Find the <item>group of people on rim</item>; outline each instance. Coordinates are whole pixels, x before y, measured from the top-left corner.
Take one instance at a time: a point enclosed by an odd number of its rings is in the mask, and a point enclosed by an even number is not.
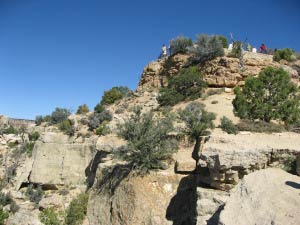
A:
[[[165,59],[169,56],[171,55],[171,50],[170,46],[168,47],[164,44],[163,43],[161,52],[158,58],[161,59]],[[265,44],[261,44],[261,45],[258,52],[264,54],[268,54],[267,48]],[[257,48],[255,47],[253,47],[248,43],[246,47],[246,50],[249,52],[257,53]],[[234,47],[234,41],[233,41],[229,44],[228,49],[230,52]]]

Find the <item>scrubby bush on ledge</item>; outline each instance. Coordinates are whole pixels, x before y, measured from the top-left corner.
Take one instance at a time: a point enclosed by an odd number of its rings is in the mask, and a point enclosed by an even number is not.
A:
[[[182,101],[187,100],[193,100],[201,97],[203,90],[206,86],[206,84],[203,79],[202,75],[196,67],[188,67],[190,68],[183,69],[176,75],[170,78],[168,82],[168,86],[160,90],[160,95],[157,100],[161,106],[174,105]]]
[[[81,225],[87,213],[88,195],[87,193],[82,193],[76,198],[72,200],[67,210],[66,209],[65,223],[63,224],[68,225]]]
[[[225,36],[221,35],[217,35],[218,39],[221,41],[223,48],[228,48],[228,40]]]
[[[168,137],[168,133],[172,131],[173,129],[172,121],[168,118],[156,119],[154,118],[154,114],[151,112],[144,114],[141,113],[141,108],[135,109],[133,114],[123,125],[119,125],[119,135],[123,138],[129,142],[124,148],[119,149],[117,155],[128,162],[128,163],[133,170],[142,175],[149,172],[151,170],[160,169],[164,168],[162,161],[170,158],[172,154],[177,150],[177,143],[175,140]]]
[[[294,56],[295,51],[289,48],[284,48],[286,49],[276,50],[274,53],[273,60],[278,62],[283,59],[284,60],[288,61],[289,62],[290,62],[297,59],[296,56]]]
[[[89,112],[89,109],[87,105],[85,104],[81,105],[80,105],[77,110],[76,114],[85,114]]]
[[[220,128],[224,131],[229,134],[236,134],[238,133],[238,129],[237,128],[230,119],[224,116],[221,119],[221,121]]]
[[[188,48],[189,47],[193,45],[193,43],[192,39],[183,36],[179,36],[171,40],[170,44],[170,48],[171,54],[172,55],[179,53],[183,53],[183,54],[187,52]]]
[[[281,68],[268,67],[259,73],[258,77],[251,77],[246,79],[245,84],[243,88],[237,87],[234,90],[236,96],[233,102],[234,110],[234,114],[242,119],[259,120],[269,122],[272,120],[280,120],[284,121],[286,125],[299,122],[300,112],[300,104],[299,97],[297,97],[297,87],[292,82],[288,74]]]
[[[112,120],[112,116],[110,112],[108,110],[104,109],[103,111],[99,113],[95,113],[90,116],[89,119],[88,125],[91,131],[92,130],[96,129],[105,121],[110,121]]]
[[[193,59],[193,63],[203,63],[214,59],[217,57],[224,56],[224,53],[223,44],[218,35],[210,35],[202,34],[198,36],[194,46],[189,48],[189,52],[193,55],[192,61]]]
[[[283,125],[277,124],[271,122],[259,121],[245,120],[241,120],[236,126],[239,131],[246,131],[260,133],[280,133],[286,131],[286,130]]]
[[[102,106],[103,105],[109,105],[114,103],[118,100],[119,100],[128,95],[129,95],[130,91],[131,90],[127,87],[121,86],[117,86],[119,87],[114,87],[107,91],[105,91],[101,101]]]

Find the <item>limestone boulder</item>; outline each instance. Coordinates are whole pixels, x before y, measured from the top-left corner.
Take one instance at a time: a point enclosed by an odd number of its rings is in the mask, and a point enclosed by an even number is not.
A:
[[[299,224],[300,218],[299,210],[300,206],[300,199],[299,190],[300,188],[299,177],[290,174],[280,169],[272,168],[261,170],[253,173],[247,176],[230,192],[230,196],[226,203],[223,211],[221,211],[219,225],[233,225],[237,224],[242,225],[271,224]]]
[[[123,139],[120,138],[116,135],[105,135],[107,136],[102,136],[97,139],[96,148],[99,151],[108,152],[106,153],[111,153],[117,149],[118,148],[126,144],[127,142]]]
[[[115,167],[111,167],[110,173],[102,171],[100,176],[95,183],[90,194],[87,213],[90,224],[107,225],[155,224],[166,225],[178,224],[175,222],[190,222],[195,219],[196,211],[196,186],[195,179],[192,177],[175,174],[171,171],[163,171],[156,173],[152,173],[143,177],[139,176],[133,176],[128,174],[128,169],[122,165]],[[104,165],[100,164],[100,167]]]
[[[47,132],[42,134],[40,139],[36,143],[34,148],[32,157],[19,167],[16,178],[16,188],[18,188],[24,183],[29,183],[27,182],[42,184],[45,188],[50,187],[48,188],[58,185],[69,185],[73,184],[78,185],[84,185],[86,179],[85,170],[90,164],[96,152],[95,146],[97,141],[93,138],[86,138],[83,143],[78,143],[64,134],[51,132]]]
[[[37,210],[32,210],[22,209],[22,208],[19,210],[14,214],[9,217],[6,224],[9,225],[17,225],[15,224],[22,225],[43,225],[40,221],[38,215],[39,215],[39,211]]]

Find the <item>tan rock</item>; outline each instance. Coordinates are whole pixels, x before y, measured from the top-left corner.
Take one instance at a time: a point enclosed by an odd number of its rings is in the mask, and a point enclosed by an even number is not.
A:
[[[299,177],[290,174],[280,169],[270,168],[269,169],[257,171],[247,176],[231,191],[230,196],[226,203],[224,210],[221,212],[219,224],[228,225],[235,224],[244,225],[267,224],[299,224],[300,218],[299,210],[300,206],[300,199],[299,190],[300,186],[299,181]]]

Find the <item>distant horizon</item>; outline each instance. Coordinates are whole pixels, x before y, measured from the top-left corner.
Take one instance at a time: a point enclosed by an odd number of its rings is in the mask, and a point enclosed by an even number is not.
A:
[[[204,1],[188,0],[184,3],[168,0],[162,1],[154,0],[150,2],[113,0],[105,3],[94,0],[87,2],[81,0],[67,1],[51,0],[42,1],[2,0],[0,4],[0,79],[2,85],[0,91],[0,114],[11,118],[28,119],[34,120],[37,115],[48,115],[57,107],[72,109],[74,113],[79,105],[87,104],[91,111],[99,101],[104,91],[114,86],[127,86],[131,89],[136,89],[143,69],[148,63],[156,59],[160,53],[162,44],[168,44],[171,39],[181,35],[187,36],[195,40],[197,34],[203,33],[224,35],[230,40],[230,31],[236,40],[246,40],[258,48],[264,42],[268,48],[292,48],[299,52],[300,48],[299,12],[300,4],[297,0],[288,0],[240,1],[236,0],[228,1]]]

